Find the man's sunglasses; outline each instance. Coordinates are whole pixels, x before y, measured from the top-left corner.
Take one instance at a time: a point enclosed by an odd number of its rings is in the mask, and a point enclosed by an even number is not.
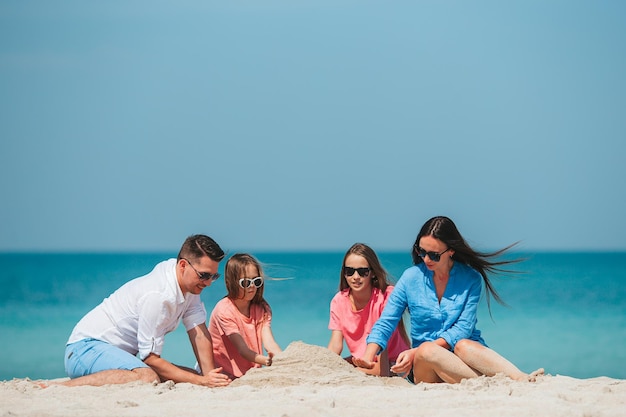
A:
[[[442,252],[439,253],[430,251],[426,251],[420,247],[416,247],[417,253],[423,260],[427,255],[431,261],[435,262],[439,262],[442,255],[451,249],[449,248],[447,249]]]
[[[254,287],[259,288],[263,285],[264,281],[262,277],[258,277],[254,278],[243,278],[239,280],[239,286],[244,289],[248,288],[253,285]]]
[[[192,265],[190,261],[184,258],[181,258],[186,261],[189,266],[196,272],[200,280],[204,281],[211,280],[212,282],[215,281],[221,276],[220,273],[214,273],[214,274],[207,272],[200,272]]]
[[[355,268],[344,266],[343,268],[344,276],[347,277],[351,277],[355,272],[356,271],[360,277],[366,277],[370,274],[371,269],[367,267]]]

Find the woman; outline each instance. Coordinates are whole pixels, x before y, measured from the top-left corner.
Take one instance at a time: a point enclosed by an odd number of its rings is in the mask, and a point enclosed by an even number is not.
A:
[[[499,267],[518,261],[491,260],[507,250],[513,245],[492,253],[480,253],[470,247],[449,218],[441,216],[428,220],[417,235],[412,252],[412,257],[415,265],[404,272],[397,284],[380,318],[372,329],[364,357],[353,360],[356,365],[368,369],[373,368],[373,359],[378,351],[385,348],[388,340],[403,312],[408,308],[411,322],[412,349],[402,352],[391,370],[399,374],[408,374],[407,378],[413,382],[440,382],[457,383],[466,378],[503,373],[515,380],[533,380],[544,371],[540,369],[529,375],[522,372],[513,364],[486,346],[476,325],[477,321],[477,307],[481,294],[481,279],[486,287],[488,303],[490,295],[502,303],[486,273],[507,272]]]
[[[349,248],[344,257],[340,275],[339,291],[331,300],[329,328],[331,332],[331,338],[327,348],[340,355],[345,341],[351,355],[347,360],[351,362],[351,358],[363,356],[366,346],[366,338],[375,322],[379,318],[388,299],[394,288],[387,280],[387,274],[373,249],[363,243],[356,243]],[[398,329],[394,330],[387,348],[383,354],[377,356],[374,367],[365,371],[366,373],[385,376],[389,375],[389,362],[394,363],[400,353],[408,348],[408,339],[401,321]]]

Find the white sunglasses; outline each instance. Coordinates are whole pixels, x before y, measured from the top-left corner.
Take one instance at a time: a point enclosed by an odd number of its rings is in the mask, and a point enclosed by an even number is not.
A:
[[[257,277],[255,278],[243,278],[239,280],[239,286],[244,289],[248,288],[253,285],[255,286],[253,287],[259,288],[262,286],[264,281],[262,277]]]

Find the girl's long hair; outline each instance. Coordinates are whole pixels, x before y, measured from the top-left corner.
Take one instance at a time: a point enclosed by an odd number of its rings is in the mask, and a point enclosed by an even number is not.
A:
[[[345,263],[348,256],[352,254],[362,256],[367,262],[371,271],[371,280],[372,286],[380,289],[384,293],[388,285],[390,284],[387,278],[387,272],[382,266],[375,252],[368,245],[361,243],[356,243],[350,247],[344,256],[342,266],[340,273],[339,291],[349,288],[344,272]]]
[[[345,263],[348,256],[352,254],[362,256],[366,260],[371,271],[371,283],[373,287],[378,288],[384,294],[391,283],[388,278],[388,273],[383,267],[378,257],[373,249],[367,245],[362,243],[354,243],[348,250],[344,256],[340,273],[340,281],[339,290],[341,291],[349,288],[344,272]],[[411,343],[407,334],[403,319],[401,318],[398,325],[398,329],[401,336],[409,347]]]
[[[253,265],[257,269],[258,275],[264,279],[264,283],[257,291],[254,297],[251,301],[251,304],[258,304],[262,305],[269,310],[269,306],[263,296],[265,285],[265,277],[263,273],[262,267],[259,261],[251,255],[246,253],[236,253],[230,257],[226,264],[225,269],[224,279],[228,294],[227,297],[233,300],[238,299],[241,288],[238,281],[245,276],[246,269],[249,265]]]

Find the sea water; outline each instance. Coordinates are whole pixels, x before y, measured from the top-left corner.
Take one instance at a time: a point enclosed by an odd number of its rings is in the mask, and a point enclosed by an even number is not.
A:
[[[522,272],[512,277],[492,278],[508,308],[492,301],[490,313],[484,298],[480,304],[478,327],[489,345],[527,373],[543,366],[547,373],[583,378],[603,376],[626,379],[626,253],[526,253],[513,255],[527,258],[514,268]],[[157,262],[176,255],[167,253],[85,254],[55,254],[22,253],[0,255],[0,380],[28,377],[32,379],[64,377],[63,360],[64,346],[73,327],[80,318],[126,281],[149,272]],[[328,328],[329,304],[338,287],[343,253],[253,253],[265,265],[266,275],[274,278],[266,282],[265,295],[273,310],[273,332],[278,343],[285,349],[293,340],[326,347],[330,336]],[[163,357],[180,365],[193,366],[195,359],[186,334],[182,326],[166,337]],[[412,264],[409,253],[379,253],[383,265],[394,279],[398,279],[404,270]],[[209,313],[216,302],[226,294],[223,277],[202,292],[202,298]]]

